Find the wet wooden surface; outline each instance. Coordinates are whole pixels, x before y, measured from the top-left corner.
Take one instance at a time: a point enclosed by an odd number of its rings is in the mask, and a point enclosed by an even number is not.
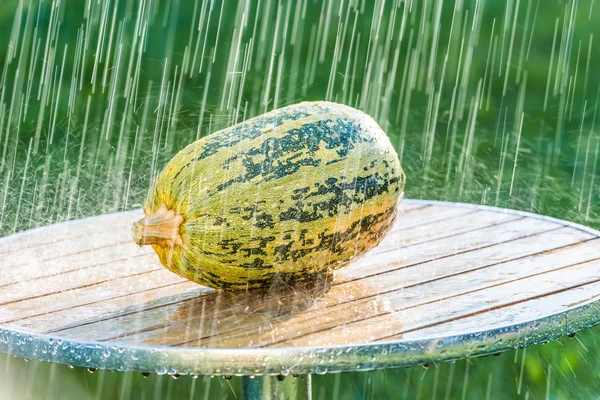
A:
[[[338,271],[332,281],[320,280],[262,290],[219,293],[185,280],[163,268],[150,247],[140,248],[132,241],[130,227],[141,215],[141,211],[114,214],[47,227],[0,239],[0,327],[40,333],[77,340],[138,344],[218,348],[347,345],[395,340],[411,340],[452,335],[498,328],[552,315],[600,297],[600,238],[598,233],[555,220],[491,209],[438,203],[410,202],[402,205],[400,214],[392,231],[379,246],[349,266]]]

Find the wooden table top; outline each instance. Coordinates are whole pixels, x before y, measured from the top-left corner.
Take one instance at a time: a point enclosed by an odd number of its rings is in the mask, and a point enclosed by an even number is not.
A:
[[[492,352],[552,339],[598,323],[600,317],[595,300],[600,297],[600,232],[567,222],[509,210],[461,204],[405,200],[392,232],[376,248],[337,273],[332,281],[320,280],[266,290],[218,292],[187,281],[162,267],[151,247],[139,248],[132,240],[130,226],[143,215],[141,210],[106,215],[49,226],[0,239],[0,351],[25,357],[92,367],[177,373],[233,374],[296,373],[366,369],[439,361]]]

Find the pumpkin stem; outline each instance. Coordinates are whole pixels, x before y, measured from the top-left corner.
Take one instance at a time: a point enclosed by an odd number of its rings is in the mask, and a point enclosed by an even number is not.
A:
[[[180,226],[183,221],[183,217],[172,210],[169,210],[165,204],[161,204],[159,208],[151,214],[134,223],[132,230],[135,242],[141,246],[155,244],[162,247],[173,247],[175,244],[182,245],[182,239],[179,230]]]

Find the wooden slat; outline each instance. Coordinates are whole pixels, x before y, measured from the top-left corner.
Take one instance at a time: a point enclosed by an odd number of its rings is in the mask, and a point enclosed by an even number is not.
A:
[[[72,239],[77,239],[83,236],[90,236],[100,233],[110,231],[117,233],[121,230],[124,225],[131,224],[135,221],[143,216],[141,210],[127,212],[110,214],[66,222],[45,227],[38,228],[25,232],[3,238],[0,241],[0,257],[18,251],[29,250],[40,247],[48,247],[52,245],[63,245],[67,243]]]
[[[33,331],[51,333],[56,329],[75,324],[81,324],[92,319],[108,315],[117,316],[136,311],[141,308],[158,307],[165,302],[179,302],[191,297],[196,297],[214,291],[204,287],[200,287],[192,282],[182,280],[174,283],[169,282],[149,287],[144,286],[138,287],[131,287],[131,291],[108,299],[101,297],[97,300],[88,298],[88,303],[75,304],[71,307],[27,316],[10,323],[14,326],[17,322],[20,328]]]
[[[475,230],[520,218],[513,215],[507,215],[498,213],[481,211],[471,212],[456,215],[437,221],[412,227],[402,228],[398,227],[400,224],[395,225],[394,230],[377,247],[377,251],[380,252],[390,249],[423,243],[441,238]]]
[[[131,243],[113,247],[110,253],[104,251],[105,260],[98,260],[93,251],[70,255],[46,261],[43,269],[33,268],[23,271],[34,271],[17,273],[7,276],[1,284],[19,281],[19,275],[40,276],[46,276],[42,284],[34,284],[39,283],[39,279],[6,286],[0,294],[0,304],[24,300],[31,297],[42,296],[89,285],[97,281],[100,277],[113,280],[135,273],[141,273],[161,268],[151,249],[141,250]],[[473,227],[515,219],[515,217],[496,213],[483,213],[479,216],[456,225],[462,228],[471,223]],[[387,251],[388,247],[384,243],[375,250],[378,252]],[[542,223],[536,226],[540,229],[548,229],[550,225]],[[107,264],[110,259],[120,260]],[[134,258],[124,258],[131,254]],[[394,253],[388,253],[388,258]],[[89,262],[94,262],[88,268]],[[453,230],[449,226],[447,230]],[[119,287],[115,282],[115,288]],[[357,265],[361,265],[360,260]]]
[[[280,309],[285,302],[292,303],[298,300],[289,294],[287,298],[282,298],[273,293],[269,293],[268,303],[260,302],[254,294],[240,295],[228,302],[221,299],[210,298],[202,301],[208,304],[218,303],[217,309],[211,314],[211,306],[199,306],[190,301],[173,305],[171,309],[158,309],[147,312],[144,316],[136,315],[125,316],[117,320],[106,320],[80,330],[64,332],[70,336],[80,336],[92,331],[91,335],[98,340],[105,340],[113,338],[130,341],[145,341],[150,337],[173,340],[170,344],[178,344],[182,336],[211,337],[240,329],[243,337],[252,329],[257,330],[264,329],[264,325],[272,325],[280,322],[274,319],[264,320],[261,315],[251,315],[254,309]],[[375,276],[354,282],[333,286],[322,299],[318,299],[311,309],[320,314],[328,307],[372,297],[427,282],[431,282],[467,271],[513,259],[517,259],[529,254],[533,245],[538,245],[540,252],[572,244],[591,238],[591,235],[568,228],[562,228],[536,236],[528,236],[520,240],[475,251],[465,260],[465,255],[461,255]],[[327,318],[327,323],[341,324],[351,322],[342,318],[348,315],[344,312],[336,319]],[[199,319],[221,321],[215,330],[211,323],[200,326]],[[123,337],[139,331],[143,334],[126,339]],[[224,347],[231,338],[227,337],[219,340]],[[315,321],[311,321],[314,329],[325,329],[318,326]],[[249,304],[251,308],[246,312],[250,315],[243,315]],[[506,251],[507,245],[511,248],[510,252]],[[175,313],[180,317],[175,317],[171,313]],[[203,312],[197,313],[199,307]]]
[[[2,270],[13,267],[21,267],[35,265],[68,256],[79,254],[85,254],[97,249],[99,250],[110,251],[115,245],[131,244],[131,234],[130,230],[124,231],[122,226],[111,231],[102,232],[94,235],[89,235],[83,234],[75,239],[70,239],[60,242],[53,246],[46,245],[26,248],[9,253],[3,256],[0,266]]]
[[[477,326],[478,331],[491,330],[503,323],[512,325],[533,320],[542,316],[550,316],[558,313],[562,310],[595,300],[600,299],[600,282],[596,282],[577,287],[551,295],[541,297],[509,306],[498,308],[445,323],[438,324],[428,328],[418,329],[402,334],[402,340],[412,340],[472,333],[472,326]]]
[[[458,217],[462,215],[467,215],[478,211],[476,209],[466,208],[460,208],[437,206],[428,206],[418,209],[414,209],[407,213],[398,216],[393,228],[392,228],[391,232],[426,225],[437,222]]]
[[[425,208],[430,206],[428,205],[420,202],[416,203],[402,202],[401,203],[398,207],[399,215],[414,211],[415,210]]]
[[[416,307],[420,304],[441,300],[458,295],[463,291],[467,290],[471,291],[477,289],[488,287],[503,281],[496,275],[494,270],[509,270],[513,267],[518,270],[521,266],[522,262],[514,262],[451,277],[443,280],[443,292],[440,293],[438,281],[409,287],[378,297],[379,300],[386,299],[388,307],[385,311],[393,311],[410,307]],[[323,316],[321,307],[316,314],[305,320],[303,325],[296,319],[279,325],[280,331],[285,332],[285,335],[281,335],[279,340],[290,340],[295,337],[299,337],[308,331],[320,331],[319,335],[323,334],[322,330],[344,324],[330,325],[327,320],[329,316]],[[415,317],[430,319],[429,315],[416,310]],[[272,337],[260,345],[265,345],[278,342]],[[484,280],[488,276],[497,277],[498,281]],[[240,343],[228,340],[229,345]],[[473,285],[464,285],[465,280]],[[341,308],[338,312],[343,313],[345,308]],[[371,315],[364,314],[365,320]],[[368,306],[368,302],[364,302],[364,306]],[[320,324],[323,319],[325,324]],[[548,268],[554,265],[550,263]],[[405,320],[405,314],[401,320]],[[470,277],[473,279],[464,279]]]
[[[44,262],[44,268],[15,268],[13,273],[0,277],[0,287],[5,286],[6,290],[0,292],[0,303],[5,303],[22,301],[32,297],[46,296],[50,294],[58,294],[62,291],[85,287],[104,277],[113,281],[128,276],[133,273],[143,273],[149,271],[162,269],[151,248],[140,248],[129,241],[112,247],[110,252],[101,249],[97,250],[91,249],[82,253],[71,254],[49,260]],[[120,296],[127,291],[128,287],[116,282],[113,289]],[[35,284],[43,277],[48,278],[43,281],[43,285]],[[420,209],[424,206],[413,205],[410,209]],[[65,282],[62,286],[58,284]],[[119,287],[124,289],[119,291]],[[70,293],[66,293],[67,298]]]
[[[93,267],[76,270],[57,275],[53,275],[42,280],[24,281],[5,286],[0,293],[0,306],[28,299],[56,294],[66,291],[90,286],[105,282],[110,282],[114,284],[118,290],[120,282],[115,282],[120,278],[124,278],[149,272],[162,270],[162,267],[153,260],[151,254],[144,254],[138,257],[118,262],[113,263],[110,268],[102,264]]]
[[[550,282],[544,282],[544,276],[536,276],[521,282],[506,281],[501,279],[486,281],[475,276],[495,276],[493,270],[508,266],[518,269],[525,263],[516,262],[505,264],[452,277],[444,280],[443,292],[440,292],[438,282],[414,286],[376,297],[378,303],[386,305],[379,308],[379,316],[369,313],[370,305],[368,300],[357,302],[349,306],[342,306],[335,310],[333,315],[346,313],[348,309],[365,309],[364,315],[359,313],[360,322],[353,324],[351,320],[343,324],[331,324],[332,315],[318,308],[312,316],[305,312],[300,318],[290,319],[277,325],[277,330],[264,329],[256,335],[247,335],[245,331],[229,335],[222,347],[268,346],[284,342],[296,345],[307,345],[313,336],[323,343],[330,339],[329,345],[342,341],[356,341],[356,335],[368,335],[374,340],[378,339],[380,326],[385,325],[385,332],[390,333],[390,329],[399,323],[403,326],[399,332],[410,329],[414,329],[422,324],[433,324],[437,314],[441,319],[450,315],[454,318],[463,313],[467,314],[473,312],[477,306],[487,310],[496,298],[490,297],[490,293],[497,294],[499,300],[513,299],[520,294],[515,288],[514,293],[510,291],[515,285],[523,292],[523,285],[530,285],[530,293],[543,293],[544,288],[553,286],[559,281],[556,276],[564,275],[563,271],[548,272]],[[346,332],[355,331],[360,333],[340,337],[339,328]],[[209,337],[204,342],[213,343],[218,342],[217,338]],[[569,269],[569,274],[579,271],[579,265]],[[462,306],[458,312],[452,308],[456,303]],[[596,278],[592,276],[584,276],[585,282]],[[506,289],[505,296],[497,288],[501,286]],[[462,286],[465,281],[469,283],[476,282],[473,286]],[[595,270],[600,269],[600,263],[596,263]],[[521,276],[513,270],[511,275]],[[464,302],[459,302],[453,298],[460,298]],[[549,271],[550,267],[539,270]],[[308,334],[308,340],[302,337]],[[523,279],[530,275],[523,274]]]
[[[52,312],[56,310],[63,310],[98,301],[110,299],[130,293],[161,287],[170,284],[185,282],[186,280],[163,268],[142,274],[125,277],[119,280],[119,285],[115,286],[114,282],[107,281],[71,290],[11,303],[0,306],[0,323],[5,323],[36,315]]]
[[[333,340],[339,344],[357,342],[402,339],[404,333],[456,320],[472,314],[491,311],[495,308],[535,299],[570,288],[576,288],[582,285],[600,281],[600,260],[594,260],[589,262],[572,266],[567,271],[560,269],[520,280],[507,282],[487,287],[485,291],[471,291],[445,298],[441,298],[436,301],[434,296],[429,295],[429,301],[416,300],[408,298],[407,305],[387,314],[373,318],[367,318],[356,323],[341,325],[329,330],[313,333],[293,340],[294,346],[331,344]],[[470,325],[470,331],[478,331],[478,325]],[[292,343],[283,341],[277,345],[289,345]],[[565,273],[569,274],[569,280],[565,279]]]
[[[484,299],[467,295],[442,303],[432,303],[422,306],[418,310],[389,312],[381,315],[345,325],[340,325],[330,330],[311,334],[288,341],[276,342],[275,346],[316,346],[385,341],[403,340],[406,332],[456,320],[474,314],[478,315],[519,302],[529,301],[540,298],[535,288],[526,292],[520,286],[523,282],[511,282],[518,287],[499,286],[487,292]],[[550,288],[557,293],[567,290],[576,288],[586,284],[599,282],[600,278],[590,275],[600,273],[600,262],[592,262],[575,267],[569,271],[577,281],[568,283],[564,281],[564,275],[560,270],[550,274],[543,279],[532,279],[527,283],[533,287],[540,285],[537,289],[551,293]],[[469,332],[479,332],[479,324],[468,326]],[[417,315],[425,312],[425,316]],[[501,326],[507,326],[501,321]]]
[[[303,282],[292,286],[250,291],[220,292],[191,283],[164,269],[151,248],[138,248],[131,240],[130,225],[142,215],[141,210],[51,226],[0,240],[0,326],[77,340],[140,345],[199,347],[251,347],[359,344],[378,341],[415,339],[465,333],[512,324],[562,312],[576,303],[600,298],[600,239],[592,233],[565,226],[559,222],[506,212],[441,204],[412,203],[402,206],[395,225],[381,244],[336,273],[332,281]]]
[[[90,251],[81,252],[41,262],[43,266],[37,267],[30,265],[26,267],[18,266],[5,270],[3,274],[0,274],[0,293],[3,287],[12,284],[26,281],[30,283],[42,279],[74,271],[79,271],[101,266],[103,270],[117,268],[121,263],[129,261],[133,263],[140,263],[152,261],[155,266],[161,266],[156,262],[152,249],[137,246],[130,241],[110,246],[110,252],[104,248],[96,249],[90,249]],[[2,294],[0,294],[0,301],[2,301]]]
[[[363,258],[360,263],[353,264],[339,271],[338,281],[342,282],[359,279],[372,275],[400,268],[404,266],[442,258],[499,243],[516,238],[541,232],[554,228],[557,225],[544,221],[533,223],[526,219],[519,218],[500,225],[495,225],[477,230],[442,238],[435,241],[430,241],[411,246],[395,251],[391,249],[384,251],[378,250]]]

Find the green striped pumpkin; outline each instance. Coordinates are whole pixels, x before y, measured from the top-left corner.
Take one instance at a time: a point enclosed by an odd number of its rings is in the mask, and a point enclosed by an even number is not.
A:
[[[133,230],[136,242],[141,245],[151,244],[165,267],[181,276],[201,284],[221,289],[238,289],[262,286],[278,280],[300,280],[339,268],[380,242],[395,221],[397,206],[403,195],[405,178],[396,153],[387,136],[370,116],[350,107],[328,102],[306,102],[275,110],[204,137],[181,150],[159,175],[144,204],[145,218],[135,223]]]

